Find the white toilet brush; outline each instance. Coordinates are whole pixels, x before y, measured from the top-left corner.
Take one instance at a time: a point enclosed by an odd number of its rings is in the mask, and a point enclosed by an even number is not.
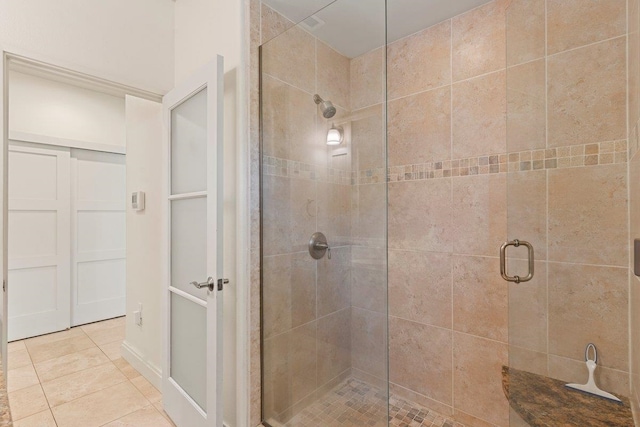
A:
[[[597,351],[595,346],[593,343],[589,343],[586,348],[585,355],[586,364],[589,372],[588,382],[585,384],[566,384],[566,387],[572,388],[581,391],[602,397],[619,402],[622,401],[612,394],[601,390],[595,383],[594,376],[594,372],[597,366]],[[589,349],[593,348],[593,359],[589,359]]]

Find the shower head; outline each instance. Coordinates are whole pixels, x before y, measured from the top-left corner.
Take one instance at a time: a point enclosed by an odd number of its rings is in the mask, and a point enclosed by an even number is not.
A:
[[[326,101],[321,98],[318,94],[315,94],[313,98],[316,104],[320,105],[322,112],[324,118],[329,119],[335,116],[337,110],[334,105],[330,101]]]

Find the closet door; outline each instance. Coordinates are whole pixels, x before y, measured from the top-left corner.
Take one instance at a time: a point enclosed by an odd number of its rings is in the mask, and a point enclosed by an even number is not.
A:
[[[71,235],[72,257],[71,322],[73,326],[125,315],[125,250],[126,233],[125,224],[126,190],[125,156],[118,154],[72,149],[71,156],[72,230]]]
[[[8,160],[9,164],[8,249],[8,287],[9,302],[8,306],[9,326],[8,337],[10,341],[66,329],[70,326],[69,312],[70,308],[70,207],[69,148],[47,149],[12,144],[9,148]]]

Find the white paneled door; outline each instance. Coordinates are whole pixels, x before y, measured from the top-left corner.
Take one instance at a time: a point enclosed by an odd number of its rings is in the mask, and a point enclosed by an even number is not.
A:
[[[222,229],[222,81],[223,77],[222,56],[206,67],[188,81],[165,96],[163,100],[167,140],[165,147],[167,156],[167,238],[166,311],[167,315],[163,383],[163,407],[178,427],[222,427],[222,293],[218,285],[222,277],[223,236]]]
[[[125,311],[126,225],[126,172],[124,155],[86,150],[71,149],[71,254],[71,326],[79,325],[124,315]]]
[[[49,149],[12,145],[9,149],[9,184],[8,229],[8,282],[10,286],[8,315],[10,325],[8,337],[10,341],[66,329],[70,326],[70,240],[70,197],[69,176],[70,150],[65,148]]]
[[[9,148],[8,267],[9,298],[8,311],[9,320],[8,337],[10,341],[58,331],[74,326],[125,315],[125,214],[126,196],[124,155],[17,142],[12,142]]]

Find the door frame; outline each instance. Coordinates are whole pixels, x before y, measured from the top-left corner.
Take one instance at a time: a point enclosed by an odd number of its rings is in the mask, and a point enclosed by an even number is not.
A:
[[[0,232],[0,269],[2,273],[2,285],[0,308],[0,349],[2,372],[6,381],[7,375],[7,362],[8,353],[7,349],[8,327],[7,319],[8,313],[8,293],[10,289],[8,281],[8,168],[9,130],[9,70],[24,71],[58,77],[62,81],[116,95],[130,94],[141,98],[161,102],[161,95],[142,89],[137,88],[134,83],[117,83],[113,80],[95,76],[90,69],[77,69],[77,65],[53,60],[45,55],[33,53],[15,46],[0,45],[0,96],[3,100],[0,104],[0,127],[2,134],[2,147],[0,151],[0,221],[2,225]]]
[[[216,237],[223,238],[224,171],[222,167],[217,167],[223,163],[223,126],[224,62],[222,56],[217,55],[215,59],[204,66],[175,88],[163,98],[164,120],[163,157],[163,239],[166,264],[163,270],[163,309],[164,317],[163,334],[163,405],[167,405],[164,398],[171,393],[171,398],[182,398],[192,406],[205,418],[207,427],[223,427],[223,402],[222,317],[222,292],[215,290],[208,294],[206,304],[216,304],[215,310],[207,309],[207,332],[212,326],[215,330],[215,340],[211,340],[207,333],[207,362],[213,354],[215,358],[215,369],[206,369],[207,393],[206,412],[200,411],[198,405],[170,377],[171,309],[171,296],[172,292],[196,303],[195,298],[191,298],[183,292],[171,291],[171,125],[171,111],[187,99],[207,87],[207,121],[215,125],[207,127],[207,143],[215,142],[215,154],[208,149],[207,167],[215,167],[214,173],[207,174],[207,241],[211,243],[207,247],[207,271],[215,280],[222,279],[223,271],[223,251],[216,247]],[[187,418],[183,420],[175,420],[176,423],[182,421],[187,425],[195,425],[200,421],[187,411],[177,411]],[[215,412],[215,419],[209,419],[212,408]],[[215,277],[211,273],[211,266],[215,266]],[[204,280],[207,278],[196,278],[196,280]]]

